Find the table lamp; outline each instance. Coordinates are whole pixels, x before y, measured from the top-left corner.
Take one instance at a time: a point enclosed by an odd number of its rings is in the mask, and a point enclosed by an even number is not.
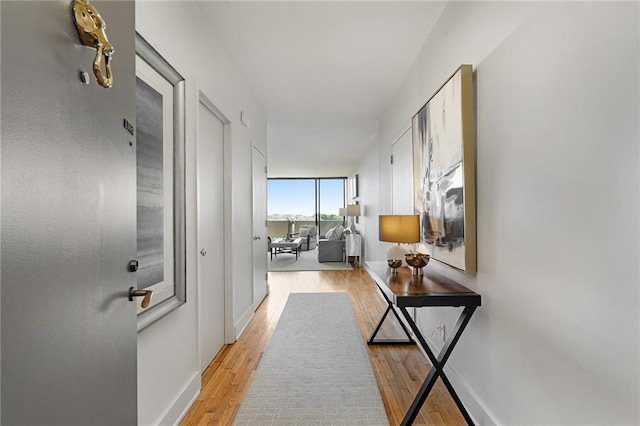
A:
[[[400,243],[420,243],[420,228],[419,215],[379,215],[379,241],[394,242],[398,245],[389,247],[386,253],[388,263],[396,273],[396,268],[401,265],[401,260],[406,259],[407,263],[413,267],[413,273],[416,275],[422,275],[422,268],[428,261],[428,255],[423,255],[419,253],[412,253],[404,247],[400,246]]]
[[[387,260],[397,260],[401,261],[389,263],[394,269],[401,265],[401,262],[409,252],[407,248],[400,246],[400,243],[415,243],[419,242],[419,215],[379,215],[379,240],[381,241],[397,243],[397,245],[393,245],[388,248],[386,254]]]
[[[339,208],[339,212],[338,215],[343,217],[343,227],[345,224],[345,218],[347,215],[347,208],[345,207],[341,208]]]
[[[352,205],[347,205],[346,210],[346,216],[351,217],[359,217],[361,214],[361,209],[359,204],[350,204]],[[355,220],[353,218],[351,221],[352,226],[352,230],[355,230],[355,223],[354,225]]]
[[[360,216],[361,213],[360,206],[359,204],[350,204],[352,205],[347,205],[346,209],[347,211],[347,216],[351,216],[353,217]]]

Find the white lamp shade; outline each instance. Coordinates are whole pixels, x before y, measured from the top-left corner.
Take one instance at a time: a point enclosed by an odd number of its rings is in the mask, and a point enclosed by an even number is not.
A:
[[[346,207],[344,208],[339,208],[339,212],[338,215],[341,216],[347,216],[347,209]]]
[[[360,206],[361,205],[355,204],[351,205],[347,205],[347,216],[360,216],[361,213]]]

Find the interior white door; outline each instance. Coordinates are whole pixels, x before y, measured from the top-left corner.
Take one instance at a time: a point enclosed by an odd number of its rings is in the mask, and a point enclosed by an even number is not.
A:
[[[254,258],[253,295],[254,306],[256,309],[269,291],[268,285],[267,266],[267,202],[267,173],[266,158],[257,148],[253,147],[252,163],[253,165],[253,260]]]
[[[116,48],[113,69],[114,85],[108,90],[97,84],[91,65],[96,50],[81,46],[72,17],[70,1],[11,2],[1,3],[2,71],[2,123],[1,294],[2,330],[1,425],[133,425],[137,423],[137,330],[136,303],[128,301],[128,288],[136,286],[136,274],[128,271],[129,261],[136,259],[136,152],[134,135],[123,127],[123,122],[136,123],[134,59],[135,9],[134,1],[91,1],[108,24],[107,35]],[[79,70],[86,71],[91,81],[87,86],[79,79]]]
[[[412,133],[409,128],[392,146],[393,163],[392,164],[392,214],[414,214],[413,203],[413,184],[412,139]]]
[[[205,370],[224,344],[225,315],[224,248],[224,167],[223,159],[224,149],[224,124],[213,111],[207,100],[203,98],[199,105],[197,144],[198,227],[198,260],[199,310],[200,358],[201,372]]]

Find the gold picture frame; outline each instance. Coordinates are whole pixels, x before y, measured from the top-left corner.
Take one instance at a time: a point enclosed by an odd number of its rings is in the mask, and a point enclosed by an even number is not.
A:
[[[476,242],[475,154],[473,74],[472,65],[461,65],[414,116],[412,121],[414,193],[414,210],[421,218],[421,245],[433,259],[466,273],[477,273]]]

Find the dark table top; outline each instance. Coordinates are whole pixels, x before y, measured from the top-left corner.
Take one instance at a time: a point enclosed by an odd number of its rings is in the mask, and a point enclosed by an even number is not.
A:
[[[481,306],[481,296],[473,291],[440,274],[429,269],[428,264],[423,270],[425,276],[414,276],[411,269],[407,267],[398,268],[398,274],[393,274],[385,261],[368,261],[364,266],[366,270],[380,288],[394,304],[400,307],[445,306]]]

